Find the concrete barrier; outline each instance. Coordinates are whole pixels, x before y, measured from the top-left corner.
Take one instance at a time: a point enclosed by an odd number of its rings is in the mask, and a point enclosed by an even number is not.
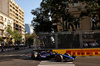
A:
[[[53,49],[53,51],[58,53],[63,54],[67,52],[68,53],[71,55],[80,56],[100,56],[100,48],[91,48],[89,49]]]

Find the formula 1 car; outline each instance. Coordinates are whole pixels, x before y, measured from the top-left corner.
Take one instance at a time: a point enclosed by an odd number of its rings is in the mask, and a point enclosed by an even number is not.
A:
[[[75,60],[76,56],[72,55],[72,57],[67,53],[63,54],[55,53],[57,52],[52,52],[52,50],[33,50],[31,56],[32,59],[52,59],[52,58],[56,60],[54,61],[60,62],[67,61],[71,61]]]

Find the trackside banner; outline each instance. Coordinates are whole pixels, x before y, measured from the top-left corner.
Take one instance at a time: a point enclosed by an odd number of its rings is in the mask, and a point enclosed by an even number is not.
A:
[[[93,48],[91,49],[53,49],[53,51],[58,53],[63,54],[67,52],[68,53],[72,55],[79,56],[100,56],[100,48]]]

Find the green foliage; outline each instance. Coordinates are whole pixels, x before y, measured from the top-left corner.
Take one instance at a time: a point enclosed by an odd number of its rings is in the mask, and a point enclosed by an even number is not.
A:
[[[52,26],[51,22],[53,23],[54,22],[59,22],[62,26],[63,24],[63,31],[64,29],[64,21],[66,21],[66,20],[70,22],[73,22],[74,18],[75,20],[74,16],[69,13],[66,9],[67,7],[68,9],[68,3],[65,3],[69,1],[67,0],[56,0],[58,1],[54,0],[42,0],[41,5],[41,7],[34,10],[33,9],[31,13],[37,17],[34,17],[33,20],[35,22],[31,22],[33,23],[33,26],[35,26],[35,31],[38,32],[48,32],[52,31],[51,28],[52,30]],[[73,24],[75,23],[70,23],[70,24],[72,27],[74,31],[74,28],[72,24]],[[61,19],[62,17],[63,21],[62,23],[60,19]],[[51,20],[50,19],[51,17]]]
[[[22,36],[19,32],[15,30],[14,32],[13,30],[13,33],[12,38],[15,39],[16,43],[17,42],[19,41],[20,43]]]
[[[76,19],[73,15],[68,12],[69,4],[71,4],[79,2],[83,2],[87,4],[85,8],[86,10],[81,12],[80,17],[85,16],[92,16],[93,14],[97,14],[97,16],[99,12],[98,12],[100,8],[99,3],[98,5],[97,0],[69,0],[71,1],[67,0],[42,0],[41,5],[40,3],[41,7],[34,10],[33,9],[31,13],[36,16],[34,17],[32,22],[33,24],[34,27],[35,25],[35,31],[38,32],[50,32],[52,27],[51,25],[53,24],[50,24],[50,27],[48,24],[52,22],[52,23],[55,22],[59,22],[63,27],[63,32],[64,30],[64,21],[68,20],[67,21],[71,23],[69,24],[72,28],[74,31],[75,28],[73,26],[78,24],[75,24],[77,23],[80,24],[77,22],[75,23],[75,18]],[[79,8],[77,9],[81,11],[81,8]],[[60,18],[61,20],[61,17],[63,22],[61,22]],[[45,27],[46,27],[49,26],[46,30]],[[51,17],[51,21],[50,19]]]
[[[0,41],[3,41],[3,39],[4,38],[0,37]]]
[[[52,24],[49,18],[48,14],[44,13],[42,8],[38,8],[34,10],[33,9],[31,13],[34,15],[35,15],[35,16],[32,21],[32,25],[34,26],[35,30],[35,32],[50,32],[51,30]]]
[[[22,37],[22,35],[17,31],[12,31],[12,27],[10,26],[9,26],[5,28],[7,33],[6,34],[6,35],[8,39],[7,38],[8,43],[12,43],[12,39],[16,40],[14,41],[16,42],[20,42]]]
[[[5,26],[6,33],[7,31],[6,35],[9,39],[12,34],[13,34],[12,27],[11,26],[7,26],[6,28]]]
[[[83,13],[80,14],[81,18],[83,16],[91,16],[91,17],[95,14],[96,15],[97,14],[98,16],[99,12],[98,12],[100,8],[99,2],[98,4],[97,0],[91,0],[93,1],[89,0],[85,0],[86,4],[85,9],[87,10],[81,12]]]
[[[10,25],[6,27],[5,26],[6,33],[8,44],[10,44],[12,40],[11,38],[12,38],[13,33],[11,25]]]
[[[31,36],[28,32],[26,35],[25,33],[25,43],[28,45],[32,45],[34,40],[35,34],[31,34]]]

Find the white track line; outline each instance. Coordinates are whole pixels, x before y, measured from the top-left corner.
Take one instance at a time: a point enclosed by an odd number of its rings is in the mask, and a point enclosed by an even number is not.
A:
[[[45,61],[41,61],[39,65],[37,66],[74,66],[76,65],[72,63],[74,62],[57,62]]]

